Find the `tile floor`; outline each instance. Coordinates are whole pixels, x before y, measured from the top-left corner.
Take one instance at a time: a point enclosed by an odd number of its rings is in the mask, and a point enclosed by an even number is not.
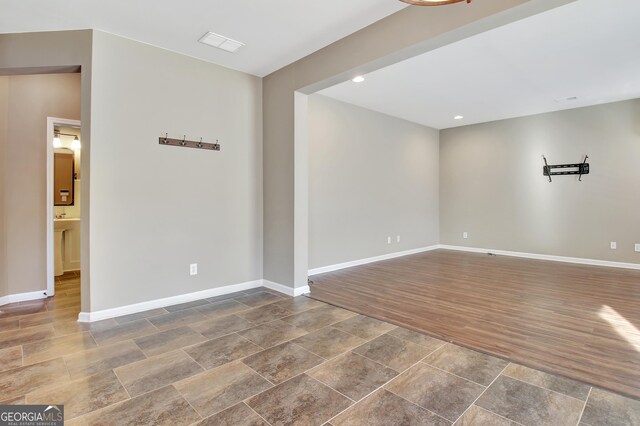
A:
[[[577,382],[520,366],[304,297],[290,298],[263,288],[188,303],[89,324],[75,322],[79,308],[79,276],[70,275],[58,280],[55,299],[0,306],[0,404],[45,403],[65,404],[66,423],[78,425],[122,424],[211,425],[537,425],[640,425],[640,402]]]

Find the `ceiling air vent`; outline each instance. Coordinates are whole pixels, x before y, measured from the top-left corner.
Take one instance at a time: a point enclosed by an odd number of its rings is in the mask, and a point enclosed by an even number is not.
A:
[[[208,32],[200,38],[199,41],[200,42],[207,45],[218,48],[231,53],[235,52],[246,44],[218,34],[212,32]]]

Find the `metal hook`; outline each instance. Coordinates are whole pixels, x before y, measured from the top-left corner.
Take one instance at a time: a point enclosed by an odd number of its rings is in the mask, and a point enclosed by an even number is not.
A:
[[[202,138],[201,136],[200,141],[197,145],[198,148],[202,148],[203,147]]]
[[[183,139],[181,143],[181,146],[186,146],[187,142],[186,144],[186,134],[185,136],[184,134]]]

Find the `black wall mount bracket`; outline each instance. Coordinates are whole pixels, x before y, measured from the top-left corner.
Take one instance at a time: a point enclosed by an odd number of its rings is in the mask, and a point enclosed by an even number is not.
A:
[[[571,164],[549,165],[545,156],[543,155],[544,164],[543,169],[543,175],[549,178],[549,182],[552,182],[552,176],[571,175],[579,175],[579,181],[582,181],[582,176],[590,173],[590,166],[587,162],[590,156],[586,155],[582,163]]]

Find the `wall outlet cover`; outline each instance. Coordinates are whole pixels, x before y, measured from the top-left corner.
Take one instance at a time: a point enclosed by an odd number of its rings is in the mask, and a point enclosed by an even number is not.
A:
[[[199,274],[198,273],[198,265],[196,264],[190,264],[190,274],[191,276]]]
[[[612,242],[610,243],[610,247],[612,250],[616,250],[617,248],[617,242]]]
[[[636,252],[640,252],[640,244],[635,244],[635,250]]]
[[[391,244],[391,237],[388,237],[387,242],[389,244]]]
[[[397,238],[397,243],[400,243],[401,239],[400,235],[398,235]]]
[[[463,232],[463,239],[468,239],[468,232]]]

